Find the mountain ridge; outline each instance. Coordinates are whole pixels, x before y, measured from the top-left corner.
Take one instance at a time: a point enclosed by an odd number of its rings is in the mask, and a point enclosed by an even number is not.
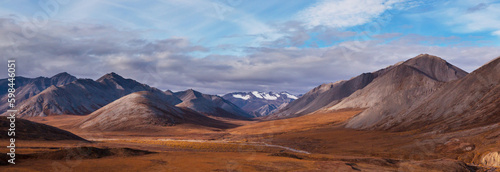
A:
[[[22,102],[38,94],[48,88],[52,86],[56,86],[63,85],[70,83],[76,80],[77,78],[71,75],[66,72],[62,72],[51,77],[47,77],[27,78],[19,76],[20,77],[15,77],[15,82],[14,80],[16,90],[15,94],[17,102]],[[7,92],[8,88],[7,85],[8,79],[0,79],[0,90],[1,88],[0,97],[0,101],[7,102],[8,96]],[[5,112],[8,108],[8,103],[2,103],[0,106],[0,114]]]
[[[237,106],[221,97],[216,95],[210,95],[201,93],[192,89],[188,89],[188,90],[172,93],[183,101],[175,106],[180,107],[185,107],[201,113],[206,115],[213,116],[233,118],[241,119],[248,118],[252,118],[253,116],[244,111]]]
[[[86,115],[115,100],[130,93],[139,91],[158,90],[143,84],[137,82],[137,81],[114,76],[110,78],[105,78],[101,77],[98,82],[90,79],[79,79],[67,84],[59,86],[51,86],[38,94],[22,102],[18,105],[19,115],[21,117],[46,116],[51,115],[69,114],[74,115]],[[107,74],[103,76],[111,76]]]
[[[225,99],[233,103],[248,113],[252,114],[256,117],[266,116],[278,110],[283,104],[287,104],[299,98],[298,97],[289,93],[285,91],[279,92],[278,93],[274,92],[268,92],[250,91],[248,92],[234,92],[228,93],[222,96]]]

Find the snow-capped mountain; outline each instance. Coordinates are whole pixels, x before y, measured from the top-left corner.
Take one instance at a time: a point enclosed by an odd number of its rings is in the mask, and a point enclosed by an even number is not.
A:
[[[282,104],[287,104],[294,100],[298,99],[298,96],[285,92],[276,93],[272,92],[265,92],[254,91],[250,92],[237,92],[229,93],[223,96],[223,98],[231,102],[247,112],[255,116],[255,117],[266,116],[280,109],[279,107],[283,107]]]

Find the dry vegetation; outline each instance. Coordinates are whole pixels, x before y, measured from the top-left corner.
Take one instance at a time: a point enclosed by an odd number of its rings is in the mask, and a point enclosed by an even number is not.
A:
[[[498,133],[493,132],[485,133],[474,138],[460,137],[460,143],[444,143],[456,137],[440,140],[435,138],[442,136],[423,135],[412,132],[400,132],[360,131],[342,128],[343,122],[361,111],[343,111],[345,112],[318,113],[295,118],[272,121],[242,121],[229,119],[225,121],[240,125],[240,127],[224,130],[201,128],[191,125],[183,125],[160,128],[152,132],[114,132],[92,133],[80,131],[71,125],[82,117],[69,116],[40,118],[30,119],[40,122],[66,129],[94,142],[90,143],[75,141],[26,141],[19,142],[19,153],[26,154],[63,150],[74,147],[119,148],[127,148],[148,151],[157,153],[133,156],[112,155],[107,157],[65,160],[29,159],[21,160],[16,165],[2,166],[2,168],[11,171],[45,171],[49,169],[53,170],[94,171],[128,171],[360,171],[460,171],[474,169],[465,163],[479,162],[485,152],[496,150],[500,145],[499,141],[493,142],[469,152],[453,152],[448,150],[456,150],[452,145],[466,145],[461,143],[471,143],[479,147],[479,142],[485,142],[498,137]],[[311,154],[298,153],[279,147],[263,146],[262,142],[275,145],[279,145],[310,152]],[[479,171],[487,171],[478,167]]]

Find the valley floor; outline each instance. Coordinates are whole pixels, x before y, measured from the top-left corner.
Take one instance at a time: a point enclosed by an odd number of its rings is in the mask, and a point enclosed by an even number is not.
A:
[[[225,120],[240,127],[225,130],[187,125],[153,128],[124,132],[88,132],[75,129],[72,124],[82,118],[78,116],[66,116],[38,118],[29,119],[71,131],[92,142],[66,141],[25,141],[21,140],[17,142],[19,158],[16,165],[1,166],[0,171],[487,171],[496,169],[478,165],[481,157],[484,153],[500,147],[500,131],[497,126],[483,130],[471,130],[447,134],[417,134],[413,132],[398,132],[362,131],[343,128],[343,122],[361,111],[349,111],[329,113],[318,113],[295,118],[271,121],[249,121]],[[471,132],[480,132],[473,137],[469,137]],[[5,152],[5,148],[1,146],[0,151]],[[8,143],[0,142],[3,146]]]

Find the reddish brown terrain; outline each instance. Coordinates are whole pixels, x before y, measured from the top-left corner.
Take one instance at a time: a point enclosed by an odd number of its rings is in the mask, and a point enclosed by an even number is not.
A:
[[[116,171],[137,171],[141,169],[148,171],[293,171],[379,171],[447,171],[488,170],[472,164],[480,164],[478,157],[490,150],[500,145],[492,136],[495,132],[485,133],[477,137],[465,137],[459,134],[454,137],[406,132],[362,131],[343,128],[345,121],[362,111],[358,110],[340,112],[312,114],[301,117],[271,121],[246,121],[226,119],[226,122],[241,126],[229,129],[218,129],[187,124],[159,127],[155,130],[118,131],[102,132],[90,132],[78,129],[76,124],[85,117],[78,116],[40,117],[29,119],[31,120],[59,127],[81,136],[92,142],[74,140],[56,141],[32,140],[19,142],[19,161],[17,165],[2,166],[2,169],[13,171],[44,171],[48,168],[53,170],[90,171],[105,171],[109,169]],[[461,150],[466,146],[481,147],[472,151]]]

